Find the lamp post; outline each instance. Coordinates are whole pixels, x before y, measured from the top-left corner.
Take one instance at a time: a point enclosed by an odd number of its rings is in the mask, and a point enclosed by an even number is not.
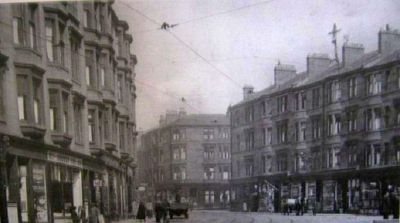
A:
[[[9,145],[9,140],[8,136],[2,135],[0,135],[0,203],[0,215],[1,223],[8,223],[7,201],[7,197],[6,193],[7,193],[6,189],[7,185],[6,162],[6,157],[7,149]]]

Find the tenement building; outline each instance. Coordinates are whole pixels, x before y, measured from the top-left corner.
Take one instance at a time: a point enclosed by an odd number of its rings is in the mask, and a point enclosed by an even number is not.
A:
[[[1,169],[0,182],[4,188],[1,192],[1,222],[7,218],[12,222],[64,222],[71,218],[71,208],[75,207],[78,213],[88,218],[90,208],[97,205],[101,213],[106,219],[127,217],[132,211],[133,193],[132,183],[135,165],[133,158],[135,135],[135,72],[136,57],[130,51],[132,37],[128,32],[127,22],[119,20],[112,8],[113,1],[85,2],[76,2],[0,4],[0,99]]]
[[[187,202],[195,208],[207,208],[211,209],[227,207],[230,200],[229,186],[230,172],[230,133],[229,120],[227,116],[223,114],[187,114],[182,110],[180,111],[168,111],[165,116],[160,118],[160,125],[156,128],[144,133],[142,137],[142,141],[146,156],[148,158],[146,168],[139,168],[146,171],[147,179],[145,183],[154,192],[154,199],[167,199],[171,202],[175,202],[177,196],[181,197],[181,202]]]
[[[400,100],[400,33],[396,30],[392,30],[387,26],[378,33],[378,50],[366,53],[362,44],[345,43],[342,48],[342,60],[333,60],[323,54],[310,54],[307,58],[307,70],[300,73],[296,72],[295,66],[278,63],[274,70],[275,84],[256,93],[250,85],[244,88],[244,97],[242,101],[230,107],[232,154],[232,198],[236,204],[247,203],[250,209],[264,208],[277,212],[289,198],[301,200],[305,204],[317,206],[318,211],[329,212],[355,212],[365,214],[378,214],[383,196],[389,190],[399,192],[400,186]]]

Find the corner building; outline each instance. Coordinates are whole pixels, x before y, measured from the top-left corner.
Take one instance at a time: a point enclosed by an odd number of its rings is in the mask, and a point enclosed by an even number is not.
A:
[[[168,199],[170,202],[174,202],[177,195],[181,196],[181,202],[188,202],[193,208],[216,209],[228,208],[230,200],[229,182],[231,169],[230,168],[230,142],[229,138],[230,134],[229,120],[227,116],[222,114],[187,114],[182,110],[179,112],[169,110],[165,116],[160,118],[160,126],[143,134],[142,138],[143,148],[149,163],[140,170],[145,171],[146,179],[146,184],[154,196],[149,199]]]
[[[137,62],[136,57],[130,51],[130,46],[133,40],[126,22],[119,20],[112,7],[113,1],[85,1],[83,2],[68,2],[5,4],[0,4],[0,84],[0,129],[2,146],[6,148],[4,165],[0,167],[4,173],[1,177],[6,186],[6,195],[7,211],[1,213],[2,217],[7,216],[10,222],[63,222],[71,217],[69,207],[74,206],[87,217],[92,206],[96,204],[106,219],[125,218],[132,214],[132,204],[134,196],[133,184],[135,165],[134,149],[136,133],[135,106],[135,75],[134,68]]]
[[[232,195],[234,208],[239,209],[244,200],[252,206],[273,211],[280,211],[283,203],[288,198],[303,199],[305,205],[318,205],[317,210],[323,212],[349,212],[365,214],[379,214],[383,196],[390,189],[399,195],[400,183],[400,154],[399,139],[400,109],[399,105],[400,95],[400,33],[387,27],[378,32],[378,50],[366,53],[362,44],[345,43],[342,48],[342,61],[331,60],[326,54],[310,54],[307,58],[307,70],[298,74],[293,65],[277,64],[274,70],[275,85],[255,93],[250,85],[243,89],[244,99],[230,108],[232,143]]]

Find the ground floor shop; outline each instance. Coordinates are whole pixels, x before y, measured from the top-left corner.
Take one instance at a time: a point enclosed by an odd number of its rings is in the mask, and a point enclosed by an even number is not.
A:
[[[276,212],[281,211],[284,204],[288,202],[295,201],[300,202],[304,208],[310,210],[314,208],[319,212],[332,213],[355,213],[371,215],[377,215],[381,213],[384,195],[389,191],[399,198],[400,192],[400,167],[396,166],[382,166],[372,169],[364,169],[360,170],[354,169],[320,172],[320,173],[295,175],[289,176],[273,176],[257,177],[245,180],[233,182],[232,187],[233,203],[237,205],[236,210],[242,210],[245,202],[250,211],[267,211]]]
[[[203,183],[205,184],[197,183],[193,183],[191,184],[181,184],[159,185],[156,191],[156,199],[167,199],[171,202],[174,202],[178,195],[182,202],[188,202],[192,208],[203,209],[225,209],[229,208],[230,198],[230,187],[228,183]]]
[[[132,211],[133,191],[129,192],[132,188],[127,185],[133,178],[128,174],[133,174],[132,167],[125,163],[111,157],[92,157],[43,145],[29,143],[25,139],[11,138],[4,165],[6,181],[6,198],[8,222],[29,222],[44,223],[69,222],[71,218],[71,209],[75,209],[76,213],[84,218],[88,218],[91,208],[96,205],[105,219],[116,219],[129,217]]]

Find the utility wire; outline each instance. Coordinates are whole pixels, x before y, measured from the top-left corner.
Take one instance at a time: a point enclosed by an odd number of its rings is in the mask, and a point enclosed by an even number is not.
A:
[[[163,29],[169,33],[177,40],[187,48],[200,58],[207,64],[220,74],[225,77],[229,80],[234,84],[240,88],[242,87],[241,84],[240,84],[234,80],[228,75],[211,63],[204,57],[199,53],[192,47],[180,38],[174,33],[167,29]],[[125,3],[122,3],[132,10],[136,12],[140,15],[141,15],[148,20],[156,24],[161,26],[155,19],[151,18],[138,10]]]

